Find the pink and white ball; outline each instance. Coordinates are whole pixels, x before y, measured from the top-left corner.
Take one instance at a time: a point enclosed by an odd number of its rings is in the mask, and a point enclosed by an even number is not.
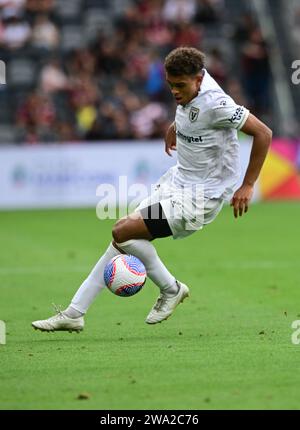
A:
[[[109,261],[104,270],[104,279],[106,285],[111,292],[119,296],[126,297],[132,296],[140,291],[145,283],[147,276],[144,264],[136,257],[132,255],[120,254]]]

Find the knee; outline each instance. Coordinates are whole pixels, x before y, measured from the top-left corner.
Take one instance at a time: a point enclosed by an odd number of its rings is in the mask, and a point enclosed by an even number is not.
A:
[[[124,242],[129,239],[126,236],[126,222],[120,220],[118,221],[117,221],[112,230],[112,234],[113,238],[116,243],[120,243]]]

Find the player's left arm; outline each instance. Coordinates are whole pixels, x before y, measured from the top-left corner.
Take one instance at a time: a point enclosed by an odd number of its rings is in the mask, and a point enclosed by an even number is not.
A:
[[[268,150],[272,140],[272,130],[252,114],[250,113],[244,125],[242,126],[241,131],[248,135],[253,136],[253,143],[248,166],[241,187],[235,192],[231,201],[231,206],[233,206],[234,218],[241,216],[248,211],[249,204],[252,197],[255,183],[259,175],[266,157]]]

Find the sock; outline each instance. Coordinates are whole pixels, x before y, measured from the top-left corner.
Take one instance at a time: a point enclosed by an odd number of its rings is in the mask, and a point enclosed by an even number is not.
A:
[[[72,305],[69,305],[63,312],[63,314],[72,319],[78,318],[83,316],[85,314],[73,308]]]
[[[104,269],[109,260],[115,256],[119,255],[120,253],[111,243],[106,251],[97,263],[89,275],[86,279],[82,284],[74,296],[68,308],[64,311],[66,315],[72,318],[77,318],[76,314],[77,315],[81,316],[86,313],[89,307],[95,299],[98,294],[106,287],[104,280]]]
[[[147,273],[149,277],[160,289],[165,294],[169,295],[174,295],[178,290],[178,286],[175,278],[168,270],[162,262],[159,257],[155,248],[148,240],[140,239],[131,240],[121,243],[117,243],[117,246],[124,250],[127,254],[131,254],[137,257],[142,261],[145,266]]]

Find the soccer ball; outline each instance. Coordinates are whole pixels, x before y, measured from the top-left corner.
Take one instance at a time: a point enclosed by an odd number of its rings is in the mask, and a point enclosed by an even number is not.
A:
[[[111,292],[119,296],[126,297],[132,296],[141,290],[146,281],[147,276],[145,268],[142,262],[137,257],[130,255],[120,254],[109,261],[104,270],[104,279],[106,285]]]

